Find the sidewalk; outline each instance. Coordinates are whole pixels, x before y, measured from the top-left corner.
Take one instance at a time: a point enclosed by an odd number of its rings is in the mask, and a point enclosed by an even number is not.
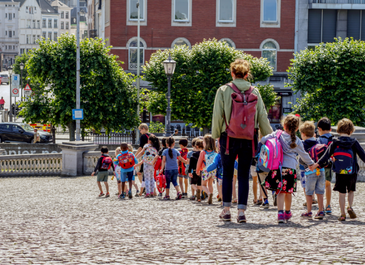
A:
[[[109,182],[112,194],[110,198],[97,198],[98,192],[95,177],[61,178],[48,178],[9,178],[1,179],[2,193],[0,204],[2,211],[0,222],[0,264],[45,264],[56,263],[79,264],[207,264],[268,264],[277,263],[298,264],[331,264],[336,263],[361,264],[365,262],[365,225],[365,183],[357,183],[354,208],[359,217],[354,221],[339,222],[338,193],[333,192],[333,215],[322,221],[312,221],[304,220],[299,217],[303,210],[304,195],[301,187],[293,199],[293,220],[288,224],[276,224],[277,211],[275,206],[266,211],[252,205],[252,193],[250,194],[247,214],[248,224],[237,224],[234,219],[231,223],[223,223],[218,218],[221,209],[215,198],[212,206],[186,200],[178,201],[161,201],[157,199],[134,198],[121,201],[114,195],[117,189],[115,179]],[[237,211],[234,207],[232,213],[235,220]]]

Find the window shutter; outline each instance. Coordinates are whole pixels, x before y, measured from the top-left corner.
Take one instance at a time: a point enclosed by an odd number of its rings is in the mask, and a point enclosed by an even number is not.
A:
[[[320,43],[321,41],[321,10],[313,9],[311,9],[307,11],[309,11],[308,18],[308,43]]]
[[[347,37],[352,37],[355,39],[360,39],[360,11],[358,10],[348,10],[347,17],[348,18],[347,23]]]
[[[325,42],[333,42],[335,37],[336,37],[336,33],[337,15],[337,10],[323,10],[323,36],[322,41]]]

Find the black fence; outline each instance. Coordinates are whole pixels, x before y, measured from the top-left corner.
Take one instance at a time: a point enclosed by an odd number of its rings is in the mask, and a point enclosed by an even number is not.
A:
[[[123,142],[125,142],[129,144],[135,144],[136,142],[136,136],[134,132],[126,133],[108,133],[110,134],[102,133],[101,134],[93,133],[89,132],[82,136],[82,141],[90,141],[94,143],[95,144],[107,144],[105,145],[114,144],[120,144]]]

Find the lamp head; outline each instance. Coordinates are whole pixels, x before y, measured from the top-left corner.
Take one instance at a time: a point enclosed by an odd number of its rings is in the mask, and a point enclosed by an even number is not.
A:
[[[12,75],[13,68],[14,67],[10,66],[8,68],[9,75]]]
[[[23,70],[24,68],[24,63],[20,63],[20,70]]]
[[[176,61],[175,61],[171,58],[171,54],[169,54],[169,58],[167,60],[163,61],[164,68],[165,72],[166,75],[170,75],[170,76],[174,74],[175,69],[176,65]]]

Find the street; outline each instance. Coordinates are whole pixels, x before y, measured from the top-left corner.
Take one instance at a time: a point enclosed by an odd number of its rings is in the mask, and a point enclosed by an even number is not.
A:
[[[287,224],[277,224],[277,207],[264,210],[252,205],[252,193],[250,187],[249,207],[246,214],[248,223],[237,224],[235,220],[237,212],[236,206],[232,207],[232,222],[224,223],[217,218],[222,209],[215,198],[212,205],[185,200],[177,201],[162,201],[158,198],[134,198],[121,201],[114,195],[117,190],[116,180],[109,180],[111,198],[98,198],[99,192],[96,183],[96,177],[61,178],[57,177],[35,178],[6,178],[0,179],[2,190],[0,204],[2,215],[0,222],[0,264],[47,264],[56,263],[79,264],[188,264],[275,264],[279,263],[292,264],[363,264],[365,260],[364,234],[365,216],[365,203],[363,199],[365,195],[365,183],[358,183],[355,195],[354,209],[359,219],[352,220],[348,219],[342,223],[337,220],[339,215],[338,192],[333,193],[333,214],[322,220],[306,220],[299,217],[303,210],[304,195],[301,187],[293,198],[293,220]],[[177,194],[173,190],[172,199]]]

